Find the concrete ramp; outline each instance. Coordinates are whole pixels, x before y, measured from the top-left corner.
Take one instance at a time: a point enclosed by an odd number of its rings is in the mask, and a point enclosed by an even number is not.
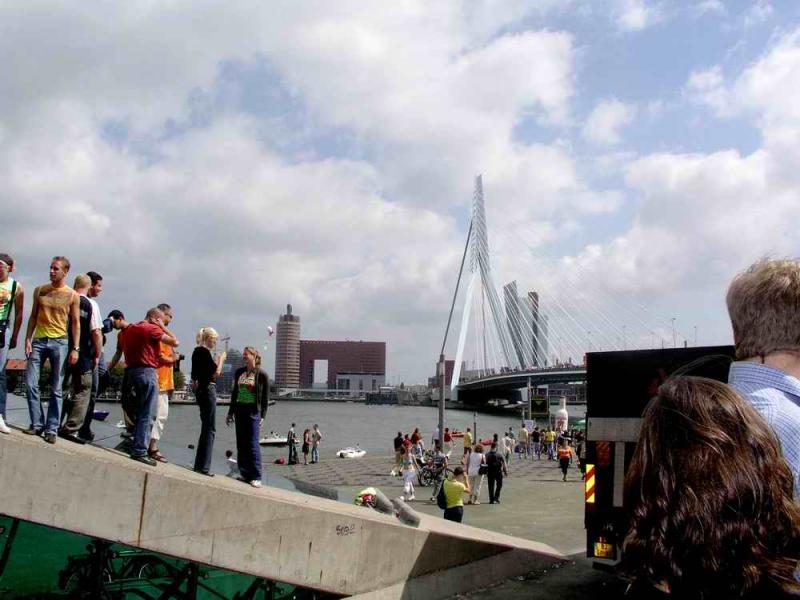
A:
[[[0,437],[0,512],[9,516],[170,555],[174,557],[342,595],[361,595],[365,598],[441,598],[547,566],[564,557],[548,546],[422,515],[419,528],[407,527],[392,517],[364,508],[274,488],[255,489],[223,476],[209,478],[171,464],[146,467],[114,451],[60,441],[54,446],[16,430]]]

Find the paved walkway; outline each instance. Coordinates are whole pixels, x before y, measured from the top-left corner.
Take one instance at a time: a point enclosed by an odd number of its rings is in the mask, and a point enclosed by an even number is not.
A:
[[[484,481],[480,497],[481,505],[466,506],[464,522],[479,527],[545,543],[568,555],[582,552],[586,546],[583,525],[583,486],[580,473],[576,467],[569,470],[567,483],[562,482],[562,475],[555,461],[518,459],[512,458],[508,475],[505,479],[499,505],[488,505],[488,485]],[[362,487],[375,486],[391,498],[402,494],[402,479],[390,475],[394,459],[392,455],[368,456],[361,459],[326,459],[317,464],[284,466],[268,465],[268,471],[291,479],[337,489],[342,500],[352,498]],[[432,488],[416,487],[416,501],[411,503],[416,510],[430,514],[442,514],[435,503],[430,501]]]
[[[571,557],[569,561],[553,564],[552,568],[459,596],[464,599],[499,600],[526,598],[565,598],[588,599],[616,597],[622,594],[625,586],[618,578],[592,568],[591,561],[585,558],[585,534],[583,526],[583,484],[580,473],[576,468],[570,469],[566,483],[562,482],[561,472],[555,461],[518,459],[512,456],[509,476],[505,478],[500,505],[488,505],[488,487],[484,481],[478,506],[465,506],[465,523],[475,526],[545,543]],[[395,457],[388,455],[369,455],[361,459],[326,459],[315,465],[268,465],[268,471],[301,482],[337,490],[341,499],[349,499],[366,486],[378,487],[391,498],[402,494],[402,480],[390,475]],[[410,503],[417,511],[441,516],[441,510],[430,500],[431,488],[416,487],[416,501]]]

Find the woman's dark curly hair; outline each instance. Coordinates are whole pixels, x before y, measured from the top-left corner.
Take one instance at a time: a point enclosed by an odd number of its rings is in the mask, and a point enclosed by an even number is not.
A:
[[[792,593],[800,590],[794,574],[800,560],[800,513],[793,500],[794,477],[768,424],[735,390],[718,381],[696,377],[674,377],[662,384],[645,411],[638,444],[625,480],[625,504],[631,511],[630,527],[623,544],[623,570],[637,580],[668,586],[672,594],[680,598],[738,598],[760,590],[772,590]]]

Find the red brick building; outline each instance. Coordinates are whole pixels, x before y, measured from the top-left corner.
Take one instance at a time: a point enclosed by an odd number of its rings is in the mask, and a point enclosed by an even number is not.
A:
[[[342,341],[300,340],[300,388],[313,388],[314,370],[314,360],[328,360],[327,389],[336,389],[337,373],[360,373],[385,374],[386,356],[386,342]]]

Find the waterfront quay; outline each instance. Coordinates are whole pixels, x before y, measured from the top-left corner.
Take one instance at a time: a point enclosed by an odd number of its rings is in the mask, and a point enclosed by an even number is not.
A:
[[[585,558],[585,535],[583,523],[583,484],[579,470],[572,467],[564,483],[556,461],[520,459],[512,455],[509,466],[509,476],[504,479],[500,505],[488,504],[488,486],[484,480],[479,505],[465,506],[464,524],[547,544],[569,557],[567,561],[553,561],[550,568],[532,572],[523,577],[516,577],[490,587],[452,596],[457,598],[506,599],[523,597],[534,598],[550,598],[554,594],[567,598],[607,598],[609,594],[621,594],[626,586],[618,578],[592,568],[591,562]],[[269,465],[268,470],[300,484],[310,485],[309,491],[335,490],[340,500],[351,502],[357,492],[367,486],[376,487],[392,499],[402,494],[402,479],[390,475],[395,457],[389,454],[371,454],[361,459],[344,459],[328,458],[314,465]],[[418,512],[438,517],[443,513],[430,498],[433,488],[417,486],[415,482],[415,501],[408,503]],[[451,456],[451,462],[457,458],[458,447]]]
[[[578,469],[571,469],[566,483],[562,482],[560,473],[554,461],[521,459],[511,456],[509,477],[505,478],[500,505],[488,505],[488,486],[484,482],[480,505],[466,507],[464,524],[490,535],[508,535],[545,544],[567,556],[568,560],[550,559],[544,567],[518,574],[487,590],[479,584],[461,592],[461,597],[502,598],[518,597],[549,598],[554,594],[572,598],[599,598],[620,587],[618,581],[592,568],[584,557],[583,508],[583,487]],[[435,409],[421,407],[365,406],[361,404],[333,404],[296,402],[280,402],[270,409],[264,429],[283,431],[291,422],[306,423],[320,422],[325,436],[319,464],[280,465],[273,462],[287,455],[287,448],[262,448],[264,468],[264,493],[275,488],[292,491],[293,503],[306,503],[308,495],[337,500],[352,511],[354,494],[368,485],[377,487],[392,499],[402,493],[401,479],[390,475],[395,457],[386,449],[398,429],[405,431],[434,422]],[[196,407],[175,406],[170,415],[169,430],[160,447],[170,458],[170,464],[153,469],[153,475],[184,478],[184,468],[191,468],[199,420]],[[253,494],[250,487],[223,476],[228,471],[223,451],[235,448],[233,429],[224,425],[224,409],[217,412],[217,440],[213,468],[218,476],[209,482],[202,478],[196,485],[217,488],[218,484],[242,494]],[[450,530],[435,503],[429,501],[432,489],[417,486],[416,500],[409,504],[428,521],[429,526]],[[96,444],[112,450],[119,440],[119,430],[113,426],[121,417],[119,405],[106,403],[103,407],[111,412],[106,423],[95,423]],[[505,430],[517,421],[490,415],[478,415],[478,425],[482,437]],[[9,396],[10,421],[22,429],[27,426],[27,408],[22,397]],[[336,450],[358,440],[368,453],[362,459],[338,459],[335,455]],[[473,414],[463,411],[450,411],[447,423],[462,429],[472,424]],[[54,451],[71,450],[73,445],[59,441],[55,449],[43,444],[34,445],[48,456]],[[450,458],[459,458],[463,448],[457,442]],[[435,560],[435,556],[427,556],[422,561]]]

